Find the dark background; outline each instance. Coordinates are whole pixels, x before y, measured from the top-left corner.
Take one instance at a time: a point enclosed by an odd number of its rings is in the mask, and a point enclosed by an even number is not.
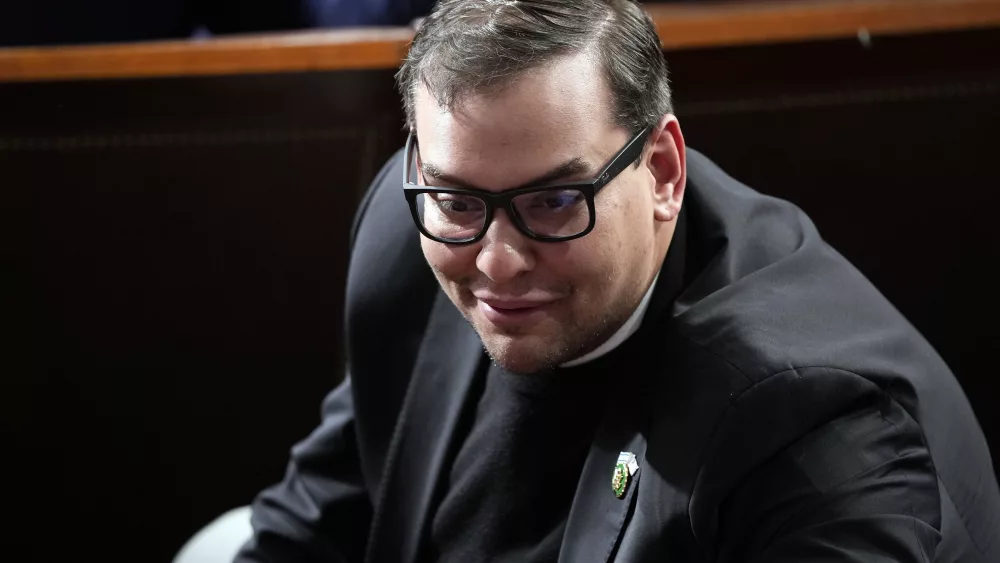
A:
[[[1,554],[31,561],[168,561],[191,534],[225,510],[248,503],[259,489],[281,478],[289,446],[316,426],[321,397],[342,378],[342,302],[348,231],[357,201],[379,166],[405,140],[391,70],[251,76],[0,85],[0,195],[5,329],[0,397],[5,517]],[[981,31],[881,39],[864,48],[857,40],[669,52],[679,116],[689,144],[759,191],[793,200],[811,215],[828,241],[860,267],[932,342],[959,377],[995,452],[1000,450],[1000,417],[993,408],[999,302],[995,270],[1000,243],[996,223],[1000,113],[1000,31]]]
[[[407,26],[418,16],[427,15],[436,0],[100,0],[33,0],[0,3],[0,46],[74,45],[79,44],[145,41],[266,31],[364,26]]]

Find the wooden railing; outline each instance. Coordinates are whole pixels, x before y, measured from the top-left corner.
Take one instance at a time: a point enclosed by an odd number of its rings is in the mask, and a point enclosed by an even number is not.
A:
[[[739,0],[715,4],[647,5],[647,9],[657,26],[664,48],[669,49],[733,46],[855,37],[862,33],[870,36],[910,34],[1000,26],[1000,0],[771,0],[767,1]]]
[[[389,28],[313,31],[195,40],[167,41],[109,45],[0,49],[0,82],[128,78],[321,71],[357,69],[392,69],[402,61],[414,30],[403,27]],[[920,33],[1000,26],[1000,0],[737,0],[700,4],[648,4],[647,9],[655,21],[665,49],[672,50],[886,35]]]

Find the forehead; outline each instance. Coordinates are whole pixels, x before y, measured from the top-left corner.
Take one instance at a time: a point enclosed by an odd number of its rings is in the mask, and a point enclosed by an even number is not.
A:
[[[422,86],[416,92],[414,105],[417,136],[422,160],[452,175],[487,189],[503,189],[531,179],[572,158],[582,158],[596,169],[610,154],[605,144],[614,147],[617,141],[612,115],[611,95],[599,65],[588,51],[560,58],[517,77],[512,84],[496,92],[468,95],[449,110],[440,106],[428,90]]]

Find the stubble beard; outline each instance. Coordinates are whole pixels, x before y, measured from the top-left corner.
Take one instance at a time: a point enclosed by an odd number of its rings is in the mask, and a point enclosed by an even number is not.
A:
[[[488,355],[493,363],[512,373],[528,375],[552,370],[595,349],[609,339],[626,321],[635,308],[621,303],[615,303],[601,314],[585,316],[573,315],[554,323],[552,328],[541,333],[533,332],[529,330],[500,332],[492,331],[487,327],[479,327],[472,319],[472,310],[463,310],[463,315],[479,336]],[[589,304],[581,302],[575,310],[586,311]]]

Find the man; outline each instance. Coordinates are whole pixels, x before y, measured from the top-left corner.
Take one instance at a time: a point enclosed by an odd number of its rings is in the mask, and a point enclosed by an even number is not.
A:
[[[665,65],[653,25],[636,4],[622,0],[444,1],[425,22],[399,75],[411,136],[406,148],[384,167],[358,212],[348,284],[347,323],[350,376],[324,403],[323,424],[294,450],[285,481],[260,495],[253,507],[254,536],[236,559],[240,561],[474,562],[819,561],[1000,561],[1000,496],[983,436],[956,381],[929,345],[852,266],[824,242],[807,217],[794,206],[743,187],[686,145],[672,109]]]

